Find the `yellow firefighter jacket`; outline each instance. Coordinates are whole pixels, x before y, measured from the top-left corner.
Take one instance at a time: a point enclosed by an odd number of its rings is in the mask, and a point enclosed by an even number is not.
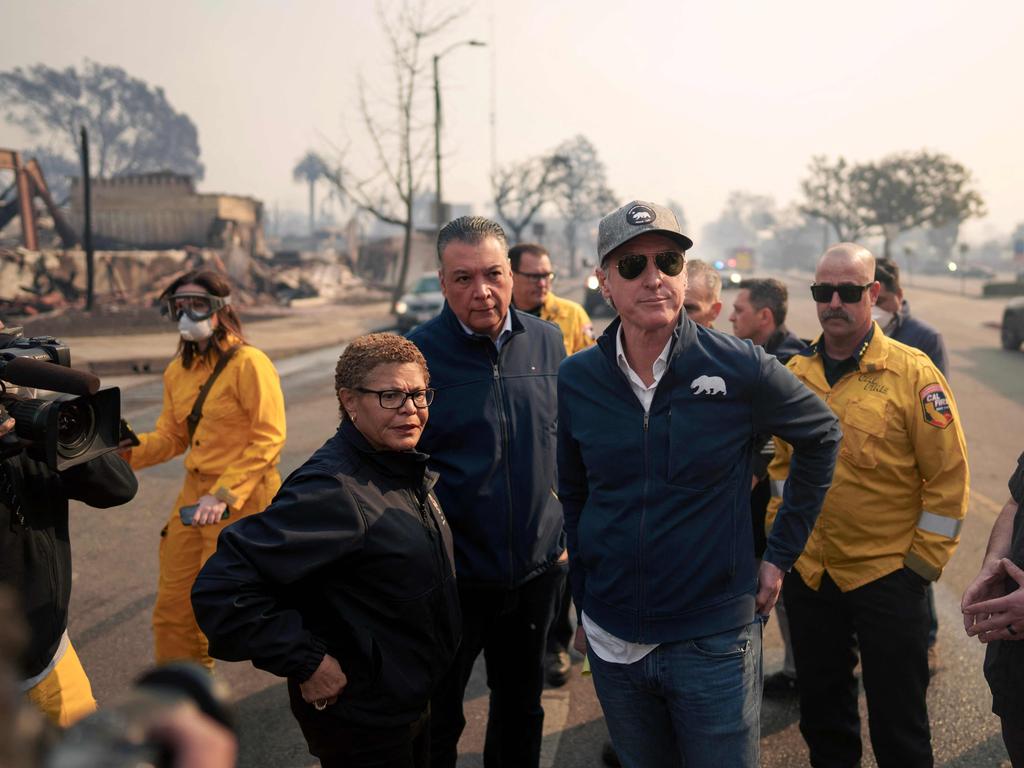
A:
[[[276,467],[286,436],[284,400],[277,371],[264,352],[244,344],[235,354],[216,380],[203,406],[202,415],[190,447],[186,420],[202,386],[213,371],[217,360],[210,355],[195,358],[190,369],[184,368],[180,356],[171,361],[164,373],[163,407],[153,432],[140,435],[141,444],[131,450],[131,467],[138,469],[164,462],[190,449],[184,464],[189,472],[213,477],[208,493],[227,503],[233,510],[241,509],[266,472]],[[226,347],[240,342],[237,338],[229,337]]]
[[[549,292],[541,308],[540,318],[555,323],[561,328],[567,356],[595,344],[591,320],[583,307],[574,301],[560,298]]]
[[[804,551],[795,566],[805,582],[817,590],[825,570],[842,591],[852,590],[906,566],[929,581],[937,579],[956,547],[968,503],[969,477],[965,442],[958,411],[946,381],[925,353],[887,338],[876,324],[871,340],[859,361],[859,369],[846,374],[831,388],[826,380],[820,355],[821,339],[805,353],[794,356],[787,366],[808,387],[826,401],[840,419],[843,437],[831,487]],[[773,485],[766,526],[769,530],[782,500],[791,456],[790,446],[776,439],[776,455],[768,470]]]

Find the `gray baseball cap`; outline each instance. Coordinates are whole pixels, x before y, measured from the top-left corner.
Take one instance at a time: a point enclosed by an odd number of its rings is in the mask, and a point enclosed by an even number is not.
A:
[[[662,234],[677,242],[685,252],[694,246],[692,240],[682,233],[674,213],[666,207],[645,201],[633,200],[601,219],[599,226],[598,245],[599,262],[603,264],[609,253],[622,244],[639,235],[650,232]]]

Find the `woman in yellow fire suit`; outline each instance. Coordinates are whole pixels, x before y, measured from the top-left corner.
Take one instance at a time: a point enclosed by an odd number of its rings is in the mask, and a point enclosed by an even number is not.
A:
[[[192,271],[175,280],[161,296],[181,335],[177,355],[164,372],[163,408],[153,431],[139,436],[140,444],[130,450],[130,465],[136,470],[164,462],[188,450],[185,460],[186,476],[160,540],[160,573],[153,622],[156,661],[191,660],[213,669],[207,641],[195,621],[189,594],[200,568],[215,551],[218,535],[225,526],[267,507],[282,482],[276,467],[285,441],[285,407],[278,374],[266,354],[245,343],[239,319],[230,304],[230,285],[222,274],[210,271]],[[224,354],[230,357],[211,387],[201,409],[201,416],[190,437],[189,417],[201,389]],[[184,524],[179,509],[198,504],[191,525]]]

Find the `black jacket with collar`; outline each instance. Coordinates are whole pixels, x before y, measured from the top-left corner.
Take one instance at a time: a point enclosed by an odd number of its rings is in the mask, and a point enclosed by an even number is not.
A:
[[[413,330],[408,336],[425,356],[436,395],[419,448],[430,455],[430,466],[441,474],[436,490],[454,531],[457,573],[461,585],[513,588],[553,566],[564,549],[562,510],[556,495],[557,370],[565,355],[564,339],[556,325],[511,308],[511,334],[499,351],[488,337],[468,335],[447,303],[439,316]]]
[[[255,666],[288,678],[293,710],[299,720],[327,716],[350,723],[377,726],[403,725],[420,718],[438,681],[449,668],[460,639],[461,620],[452,559],[451,533],[432,490],[437,475],[428,470],[424,453],[375,452],[348,419],[328,441],[287,478],[267,510],[226,527],[218,539],[218,549],[200,572],[191,595],[198,623],[209,639],[211,656],[228,660],[252,660]],[[320,713],[300,698],[297,687],[314,673],[326,652],[337,659],[349,682],[336,703]]]
[[[116,454],[110,453],[58,473],[43,463],[21,454],[2,460],[0,468],[0,583],[10,584],[19,594],[31,633],[30,642],[19,663],[19,675],[28,680],[43,671],[54,657],[66,628],[71,589],[71,550],[69,532],[69,498],[97,508],[109,508],[129,502],[137,492],[137,481],[130,467]]]

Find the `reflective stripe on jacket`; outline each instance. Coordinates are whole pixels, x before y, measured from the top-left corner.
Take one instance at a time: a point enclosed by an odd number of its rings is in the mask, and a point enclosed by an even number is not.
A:
[[[945,379],[925,353],[885,337],[878,326],[860,362],[859,369],[842,377],[832,388],[827,384],[817,344],[805,353],[792,358],[787,367],[830,406],[840,420],[844,435],[831,487],[808,544],[795,566],[807,584],[817,589],[825,569],[842,591],[849,591],[906,566],[928,580],[936,580],[955,549],[968,505],[969,477],[965,441],[956,405]],[[781,502],[789,467],[791,448],[777,439],[776,456],[769,469],[773,494],[766,523],[769,529]]]
[[[153,432],[140,435],[140,445],[131,450],[131,465],[135,470],[164,462],[190,449],[184,463],[187,471],[217,476],[208,491],[236,510],[242,508],[265,472],[277,465],[286,437],[284,400],[278,375],[271,361],[262,351],[245,344],[235,354],[216,380],[203,406],[203,414],[189,446],[187,418],[202,386],[212,373],[217,360],[211,355],[196,357],[190,369],[184,368],[180,356],[171,361],[164,373],[163,407]],[[240,343],[238,339],[229,338],[228,344]]]
[[[589,316],[581,305],[571,300],[560,298],[549,292],[541,308],[540,318],[556,324],[561,330],[567,355],[571,355],[596,343],[593,333],[592,323]]]

